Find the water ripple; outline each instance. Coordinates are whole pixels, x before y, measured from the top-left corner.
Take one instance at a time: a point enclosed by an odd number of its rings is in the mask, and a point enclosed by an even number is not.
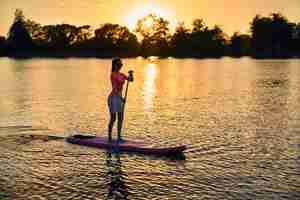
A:
[[[300,199],[300,125],[299,60],[288,60],[283,62],[271,61],[266,62],[249,59],[230,59],[223,60],[161,59],[151,65],[145,60],[125,59],[126,66],[136,66],[136,81],[130,86],[124,126],[124,138],[129,139],[146,141],[154,146],[170,146],[187,143],[188,147],[185,153],[185,159],[161,158],[136,154],[110,152],[66,143],[63,139],[74,131],[89,134],[106,135],[108,116],[105,98],[109,92],[109,84],[102,80],[107,80],[109,60],[92,59],[88,61],[83,59],[56,60],[34,59],[23,62],[16,61],[1,66],[5,73],[0,80],[5,87],[0,88],[0,92],[6,98],[1,98],[0,111],[0,200],[45,199],[49,200],[66,199],[89,199],[93,200],[112,199],[135,199],[139,200],[160,199],[176,200],[181,199],[193,200],[204,199]]]

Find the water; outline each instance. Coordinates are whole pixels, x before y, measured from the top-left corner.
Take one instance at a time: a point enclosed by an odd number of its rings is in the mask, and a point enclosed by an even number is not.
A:
[[[249,58],[233,59],[229,58],[196,60],[192,59],[125,59],[123,71],[135,70],[135,82],[129,85],[129,89],[124,134],[126,139],[144,140],[155,146],[171,146],[177,144],[188,144],[189,148],[185,153],[186,160],[180,160],[133,154],[116,154],[102,150],[67,144],[60,138],[69,135],[74,131],[91,134],[106,135],[108,117],[106,98],[110,90],[108,79],[110,72],[110,60],[96,59],[35,59],[19,60],[0,58],[0,163],[0,199],[50,199],[178,199],[300,199],[300,60],[254,60]]]

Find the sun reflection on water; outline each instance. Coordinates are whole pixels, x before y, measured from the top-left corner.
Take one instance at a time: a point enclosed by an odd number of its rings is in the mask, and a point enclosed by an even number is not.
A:
[[[151,110],[153,107],[153,102],[154,96],[156,92],[156,85],[155,81],[157,76],[157,64],[153,63],[148,63],[145,67],[145,72],[144,91],[144,109],[146,112]]]

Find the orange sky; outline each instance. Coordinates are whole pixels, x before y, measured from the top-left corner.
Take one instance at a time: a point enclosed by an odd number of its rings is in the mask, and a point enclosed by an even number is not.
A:
[[[15,9],[18,8],[22,9],[26,17],[42,24],[49,24],[68,23],[76,25],[81,25],[88,24],[96,28],[101,24],[107,22],[117,23],[122,25],[131,26],[138,18],[150,13],[147,12],[155,12],[175,24],[179,21],[184,21],[187,25],[191,24],[192,20],[198,18],[203,18],[207,25],[211,26],[216,24],[221,26],[228,35],[235,31],[246,32],[249,27],[249,23],[256,14],[268,15],[273,12],[280,12],[293,22],[300,22],[300,0],[231,0],[159,0],[155,1],[139,0],[46,0],[0,0],[0,34],[5,36],[12,22]]]

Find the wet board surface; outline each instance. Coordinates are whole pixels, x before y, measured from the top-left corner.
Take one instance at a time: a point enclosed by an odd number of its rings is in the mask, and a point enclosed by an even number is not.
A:
[[[153,155],[171,156],[179,154],[182,154],[186,147],[185,145],[176,146],[172,147],[152,147],[148,144],[142,142],[136,141],[125,140],[121,142],[119,142],[116,140],[108,141],[108,137],[90,136],[78,135],[74,135],[66,138],[66,141],[70,143],[75,144],[105,149],[112,149],[120,151],[128,152],[132,152]]]

